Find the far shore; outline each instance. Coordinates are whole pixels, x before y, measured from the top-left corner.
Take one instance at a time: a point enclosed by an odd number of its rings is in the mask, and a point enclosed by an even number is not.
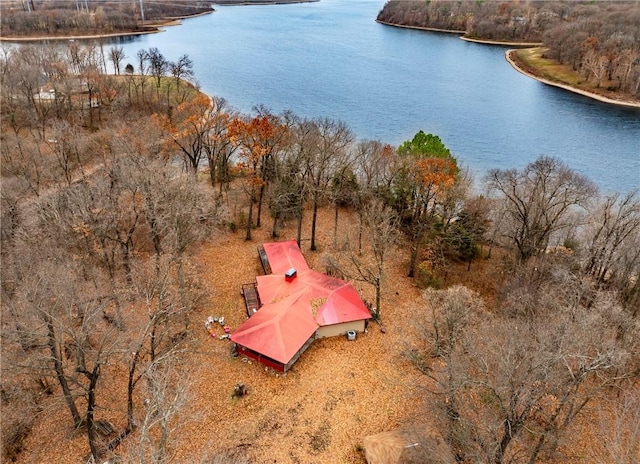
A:
[[[147,24],[148,30],[134,31],[127,31],[110,33],[79,35],[74,35],[19,37],[12,37],[0,36],[0,42],[31,42],[54,41],[88,40],[95,39],[136,36],[163,32],[163,27],[176,26],[181,24],[183,19],[193,18],[214,13],[216,9],[211,10],[196,14],[177,17],[173,17]],[[269,5],[305,3],[317,2],[321,0],[259,0],[255,1],[251,0],[220,0],[212,2],[212,6],[226,6]]]
[[[120,32],[96,34],[78,35],[48,36],[20,37],[10,37],[0,36],[0,42],[30,42],[53,41],[91,40],[92,39],[123,37],[136,36],[163,32],[162,28],[167,27],[181,25],[183,19],[193,18],[213,13],[216,10],[212,9],[211,10],[196,14],[187,16],[168,18],[165,20],[155,21],[146,25],[147,30],[135,31],[124,31]]]
[[[510,55],[517,50],[508,50],[505,54],[505,58],[514,69],[521,73],[542,83],[576,93],[605,103],[636,108],[640,108],[640,102],[627,100],[618,100],[610,98],[591,92],[576,88],[572,86],[549,80],[535,75],[521,68]]]
[[[307,3],[318,2],[321,0],[214,0],[212,4],[220,6],[237,6],[260,5],[271,5],[290,4]]]

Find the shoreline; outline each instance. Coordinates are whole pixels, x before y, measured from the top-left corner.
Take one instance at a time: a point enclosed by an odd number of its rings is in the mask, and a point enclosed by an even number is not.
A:
[[[383,25],[395,27],[399,28],[419,30],[423,31],[432,32],[448,33],[453,34],[460,34],[458,35],[466,34],[466,31],[452,30],[415,26],[401,25],[387,22],[376,19],[375,22]]]
[[[528,77],[536,80],[544,84],[552,86],[578,94],[601,102],[611,104],[633,108],[640,108],[640,102],[625,100],[617,100],[571,86],[570,85],[557,82],[537,76],[521,68],[511,56],[511,53],[517,51],[512,49],[505,52],[505,58],[507,61],[515,70]]]
[[[181,25],[183,19],[193,18],[214,13],[214,9],[192,15],[168,18],[165,20],[157,21],[148,25],[149,30],[106,33],[98,34],[75,35],[63,36],[49,36],[27,37],[12,37],[0,36],[0,42],[14,42],[18,43],[25,42],[60,41],[86,40],[106,38],[126,37],[151,34],[164,32],[163,28]]]
[[[91,35],[58,36],[25,37],[0,37],[0,42],[32,42],[55,41],[61,41],[86,40],[106,38],[124,37],[159,33],[164,31],[158,28],[153,30],[134,32],[110,33],[105,34]],[[170,26],[175,24],[169,24],[165,26]]]
[[[540,46],[543,44],[539,42],[510,42],[490,40],[480,39],[465,37],[466,31],[458,30],[453,30],[416,26],[401,25],[387,22],[376,19],[375,21],[380,24],[399,28],[419,30],[422,31],[444,33],[455,34],[462,35],[458,38],[465,41],[475,43],[491,45],[497,45],[515,47],[520,47],[524,48]]]
[[[469,42],[482,44],[515,47],[526,48],[542,46],[542,42],[510,42],[490,40],[478,39],[466,37],[460,37],[460,39]]]
[[[640,108],[640,102],[628,100],[618,100],[584,90],[565,84],[540,77],[519,67],[517,63],[511,57],[511,53],[518,50],[510,49],[505,52],[505,58],[514,69],[524,75],[545,84],[566,90],[604,103],[633,108]],[[491,45],[497,45],[514,47],[518,47],[519,49],[535,47],[540,45],[540,43],[528,42],[504,42],[489,40],[476,39],[460,36],[459,38],[468,42]],[[461,34],[465,34],[466,31],[447,30],[443,29],[401,25],[386,22],[376,19],[375,21],[380,24],[394,27],[432,32]]]

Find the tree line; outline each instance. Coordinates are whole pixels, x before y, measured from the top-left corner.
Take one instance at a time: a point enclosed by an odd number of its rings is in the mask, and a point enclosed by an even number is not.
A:
[[[0,7],[0,24],[3,36],[15,37],[44,35],[48,36],[81,34],[97,34],[127,32],[139,32],[152,29],[144,25],[146,21],[153,21],[190,16],[212,11],[209,3],[200,1],[188,2],[162,2],[151,0],[128,2],[113,0],[16,0],[1,2]]]
[[[600,194],[593,183],[554,157],[542,156],[522,169],[494,169],[481,181],[483,194],[478,194],[471,176],[437,135],[420,132],[396,148],[379,140],[358,140],[345,122],[325,117],[304,118],[287,111],[277,115],[261,105],[245,115],[220,98],[203,96],[187,79],[193,79],[189,56],[170,63],[158,49],[140,50],[130,64],[119,48],[79,47],[73,44],[65,47],[21,47],[2,50],[2,172],[2,383],[4,454],[14,453],[33,422],[32,414],[48,396],[63,402],[68,412],[69,424],[86,432],[88,450],[95,459],[113,454],[122,440],[139,440],[134,459],[144,462],[171,462],[171,430],[185,401],[186,353],[194,343],[189,316],[201,304],[206,289],[191,258],[201,242],[224,229],[241,230],[247,241],[256,227],[269,227],[275,239],[284,221],[294,221],[298,243],[327,253],[327,270],[368,284],[375,296],[371,306],[374,317],[383,322],[387,266],[390,253],[406,255],[406,274],[426,289],[423,302],[416,303],[416,328],[404,353],[434,386],[424,402],[437,410],[443,436],[462,462],[531,462],[554,455],[573,423],[597,397],[612,401],[611,413],[637,387],[640,337],[640,200],[637,192]],[[501,273],[492,302],[463,287],[444,289],[449,269],[464,262],[471,275],[475,261],[494,258]],[[119,418],[116,437],[103,437],[108,379],[116,377],[126,386],[122,404],[109,404],[108,414]],[[601,435],[633,458],[635,441],[617,443],[606,428]],[[320,224],[319,208],[333,208],[333,224]],[[318,243],[318,229],[333,230],[332,243]],[[339,215],[350,209],[358,221],[350,228]],[[229,208],[230,192],[243,199],[241,209]],[[303,231],[303,218],[309,215],[311,227]]]
[[[629,1],[614,2],[546,1],[507,2],[477,1],[466,0],[457,2],[447,1],[404,1],[390,0],[378,14],[377,20],[393,24],[460,31],[470,38],[510,42],[541,42],[547,50],[545,56],[569,66],[585,79],[609,90],[622,92],[635,97],[640,96],[640,33],[637,25],[640,21],[640,7],[637,2]]]

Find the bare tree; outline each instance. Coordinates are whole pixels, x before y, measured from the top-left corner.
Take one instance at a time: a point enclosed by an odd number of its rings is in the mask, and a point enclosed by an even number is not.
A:
[[[364,140],[357,143],[354,150],[353,170],[358,183],[357,200],[358,205],[367,204],[371,198],[378,198],[385,202],[389,202],[394,178],[397,173],[397,159],[394,147],[376,140]],[[358,253],[362,251],[363,244],[362,240],[364,219],[363,208],[358,207],[359,226],[358,243]]]
[[[183,54],[176,62],[170,62],[169,67],[170,71],[176,82],[176,88],[180,88],[180,81],[184,79],[189,79],[194,77],[193,66],[193,62],[187,54]]]
[[[212,187],[215,187],[218,182],[221,193],[226,186],[227,189],[231,179],[229,168],[230,160],[235,152],[236,148],[228,136],[228,126],[231,121],[238,116],[236,111],[228,105],[227,101],[221,97],[212,97],[212,107],[208,114],[212,122],[208,126],[208,130],[206,142],[204,148],[207,157],[209,168],[209,173]]]
[[[76,396],[71,378],[73,371],[65,356],[65,345],[64,340],[70,327],[73,327],[71,315],[68,313],[67,286],[62,287],[56,273],[65,267],[42,266],[34,270],[26,253],[22,261],[18,263],[21,283],[11,295],[6,295],[3,299],[3,317],[7,325],[7,335],[2,343],[14,342],[21,349],[4,361],[18,366],[23,366],[37,376],[42,376],[42,371],[55,378],[61,389],[61,395],[69,410],[74,428],[84,423],[76,403]]]
[[[156,82],[156,86],[159,97],[159,90],[161,82],[161,78],[166,74],[169,68],[169,62],[164,56],[155,46],[149,49],[146,55],[146,61],[148,62],[149,68],[151,74],[154,78]]]
[[[115,74],[120,75],[121,71],[121,64],[125,57],[124,51],[122,46],[112,46],[109,51],[109,58],[113,65]]]
[[[137,409],[134,404],[134,393],[139,390],[139,382],[145,379],[163,364],[173,362],[174,357],[178,357],[190,349],[192,340],[185,331],[183,322],[198,302],[198,292],[194,291],[189,306],[183,306],[184,302],[177,291],[176,270],[177,263],[171,255],[165,255],[159,264],[151,262],[139,262],[136,266],[133,297],[145,307],[147,318],[138,318],[136,325],[130,329],[130,349],[126,351],[131,355],[127,360],[128,368],[127,395],[127,426],[120,438],[121,440],[139,427],[140,421],[135,413]],[[192,274],[188,276],[190,288],[198,288],[197,280]]]
[[[294,157],[289,157],[275,164],[274,176],[271,183],[269,198],[269,210],[273,219],[272,234],[272,238],[278,237],[278,230],[280,223],[288,218],[299,218],[301,206],[303,203],[304,184],[301,178],[300,165],[296,162]]]
[[[308,172],[306,168],[306,161],[315,136],[314,126],[309,120],[301,118],[289,112],[288,117],[289,125],[292,129],[292,142],[286,158],[286,162],[290,167],[291,173],[300,193],[298,197],[299,203],[296,213],[297,223],[297,243],[300,248],[302,237],[302,227],[304,212],[305,200],[309,193]]]
[[[173,457],[169,444],[172,433],[186,422],[177,418],[190,396],[189,388],[190,380],[188,375],[181,369],[177,358],[169,357],[165,359],[158,358],[146,372],[147,388],[146,414],[140,426],[140,440],[138,454],[138,461],[156,464],[163,464],[173,462]]]
[[[464,345],[464,338],[467,331],[485,313],[484,304],[479,295],[462,286],[458,286],[443,290],[426,289],[423,294],[424,303],[430,310],[432,320],[421,319],[414,325],[415,337],[404,352],[420,372],[434,381],[439,388],[434,392],[439,400],[438,405],[443,411],[442,419],[445,438],[461,461],[467,452],[465,445],[469,435],[468,429],[461,419],[460,391],[464,388],[468,378],[454,361],[458,349]],[[440,358],[445,364],[439,364],[440,368],[436,368],[433,361]]]
[[[603,402],[598,415],[597,428],[597,436],[603,445],[600,452],[596,449],[592,450],[594,463],[603,464],[613,462],[617,464],[636,464],[640,458],[640,391],[638,385],[629,384],[625,386],[616,398]]]
[[[625,312],[604,294],[588,311],[584,306],[566,305],[560,301],[543,312],[525,317],[509,317],[499,314],[452,312],[449,319],[441,308],[442,316],[435,313],[433,326],[426,330],[418,330],[417,343],[410,353],[420,370],[441,385],[437,393],[444,396],[445,416],[449,439],[457,454],[467,459],[499,464],[505,462],[536,462],[543,456],[552,457],[564,433],[590,402],[626,377],[633,375],[635,362],[632,354],[638,341],[637,336],[628,331],[620,338],[620,327],[626,325]],[[428,357],[441,353],[445,362],[438,363]],[[473,320],[473,330],[468,324]]]
[[[64,57],[57,64],[51,51],[36,53],[27,46],[2,62],[3,134],[0,140],[2,159],[2,310],[3,328],[2,343],[3,375],[10,372],[28,400],[33,389],[35,401],[65,403],[70,419],[67,426],[86,431],[88,447],[94,459],[105,456],[139,425],[141,406],[136,401],[150,370],[189,345],[188,314],[199,303],[202,293],[194,264],[189,259],[189,248],[211,232],[218,220],[218,204],[210,195],[160,156],[159,129],[146,116],[133,123],[126,114],[122,124],[90,137],[79,128],[86,113],[86,96],[81,110],[75,106],[79,98],[74,92],[90,90],[90,101],[110,110],[106,116],[119,109],[119,89],[102,76],[101,50],[73,46],[67,51],[69,62],[83,78],[72,79]],[[115,440],[105,442],[103,408],[127,418],[127,425]],[[111,385],[112,376],[127,383],[127,404],[104,404],[103,388]],[[14,422],[19,429],[12,440],[17,444],[30,422],[26,420]],[[155,439],[157,430],[173,426],[170,421],[151,427],[150,436]],[[55,100],[48,98],[47,80],[54,86]],[[21,72],[12,71],[24,65],[27,79],[20,84]],[[146,53],[140,54],[140,67],[147,68]],[[101,157],[99,164],[89,167],[90,157]],[[5,387],[10,388],[3,379],[3,410],[6,404]],[[13,399],[10,407],[21,407],[22,402]],[[5,114],[4,102],[13,103]],[[168,450],[166,438],[162,446]]]
[[[114,283],[117,272],[122,270],[127,279],[131,279],[131,263],[137,242],[135,233],[141,222],[143,211],[140,204],[135,199],[137,186],[126,183],[122,163],[114,163],[104,177],[96,177],[90,182],[80,182],[58,192],[40,203],[38,214],[41,224],[50,239],[67,250],[101,265]]]
[[[486,180],[489,190],[496,193],[503,202],[510,221],[503,224],[504,235],[516,248],[520,259],[524,261],[545,251],[553,234],[572,225],[568,220],[570,212],[576,208],[585,208],[596,193],[596,188],[593,183],[566,166],[559,160],[548,157],[541,157],[521,170],[493,170],[488,173]]]
[[[87,153],[90,145],[90,138],[80,130],[69,122],[62,120],[58,120],[53,123],[49,133],[50,137],[45,142],[51,153],[53,153],[57,162],[57,166],[68,187],[74,180],[79,170],[82,176],[85,162],[88,157]]]
[[[26,379],[22,373],[18,373],[15,369],[7,368],[6,362],[9,357],[3,344],[3,350],[2,387],[1,391],[3,406],[2,422],[0,422],[0,433],[2,433],[2,442],[0,446],[0,455],[4,462],[16,461],[24,446],[24,441],[29,435],[35,422],[40,404],[40,399],[47,391],[48,385],[31,383],[31,379]]]
[[[115,165],[119,166],[119,174],[117,178],[127,192],[135,192],[137,203],[135,208],[139,213],[138,221],[145,223],[148,243],[152,248],[157,266],[165,254],[172,256],[177,264],[177,274],[181,283],[179,291],[186,299],[185,257],[189,248],[211,233],[213,229],[221,221],[221,213],[217,201],[212,201],[210,192],[190,177],[181,176],[172,165],[160,159],[153,159],[153,153],[144,153],[152,159],[139,155],[140,147],[132,133],[126,133],[112,142],[112,149],[118,152],[120,156]]]
[[[398,216],[390,207],[386,206],[379,200],[373,200],[368,204],[364,206],[364,220],[363,229],[369,246],[362,254],[354,248],[348,256],[357,273],[357,278],[373,286],[375,290],[375,305],[372,309],[372,316],[378,321],[381,317],[381,296],[385,273],[385,266],[388,254],[395,244],[398,236]]]
[[[140,100],[140,96],[143,103],[146,99],[145,94],[145,86],[147,79],[149,69],[147,65],[148,56],[148,52],[143,49],[139,49],[136,54],[137,66],[137,75],[130,74],[130,78],[135,88],[136,92],[136,99],[139,104]]]
[[[362,190],[383,198],[389,197],[397,167],[397,159],[394,147],[377,140],[362,140],[357,143],[354,149],[354,172],[358,180],[358,184]]]
[[[638,248],[640,241],[640,203],[636,190],[623,195],[615,194],[606,197],[590,215],[584,228],[583,235],[585,244],[583,254],[585,272],[593,276],[601,286],[605,284],[613,284],[626,294],[631,302],[638,301],[637,275],[640,270],[640,252]]]
[[[305,138],[305,146],[301,148],[305,155],[305,170],[313,205],[310,250],[316,251],[316,237],[317,213],[322,199],[328,194],[331,180],[339,168],[344,165],[350,152],[349,148],[353,141],[353,134],[345,122],[324,118],[308,121],[303,121],[302,125],[306,127],[305,131],[310,135]]]
[[[22,221],[21,214],[22,199],[29,194],[22,185],[13,178],[2,178],[3,189],[0,192],[0,252],[2,256],[6,256],[11,250]]]
[[[333,247],[337,249],[338,243],[339,215],[340,208],[352,206],[358,206],[359,189],[356,178],[351,165],[351,160],[347,158],[342,166],[339,167],[331,180],[329,194],[334,210],[333,241]]]
[[[29,191],[30,195],[40,196],[41,191],[51,180],[51,165],[41,151],[42,145],[38,136],[34,136],[33,132],[29,131],[19,131],[14,133],[8,132],[0,141],[0,154],[2,161],[2,175],[13,178],[16,182],[23,186],[25,191]]]
[[[23,273],[25,282],[7,303],[11,309],[10,318],[15,340],[22,349],[22,356],[12,358],[12,362],[30,369],[39,377],[45,371],[55,378],[60,387],[60,395],[64,400],[71,414],[74,428],[85,427],[92,456],[97,460],[104,454],[104,447],[98,434],[96,426],[99,401],[99,384],[104,366],[117,357],[120,350],[121,332],[103,318],[112,300],[91,282],[84,279],[82,269],[59,253],[55,261],[45,264],[38,262],[36,268],[25,268]],[[33,256],[38,258],[48,252],[38,249]],[[85,411],[80,412],[84,404]]]
[[[96,424],[96,415],[99,406],[98,397],[98,383],[102,373],[102,366],[107,364],[119,350],[120,344],[118,333],[113,325],[105,325],[103,318],[104,311],[100,304],[95,304],[90,307],[85,307],[83,311],[84,315],[80,329],[76,334],[74,341],[76,352],[75,358],[76,362],[75,371],[83,376],[85,380],[83,386],[86,403],[85,421],[91,454],[95,461],[99,459],[104,455],[104,447],[98,435]]]

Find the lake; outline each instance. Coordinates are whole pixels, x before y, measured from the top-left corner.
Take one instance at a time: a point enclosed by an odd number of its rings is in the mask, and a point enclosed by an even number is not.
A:
[[[451,34],[434,33],[383,26],[374,21],[384,2],[380,0],[323,0],[315,3],[283,5],[218,6],[213,14],[184,20],[182,25],[166,28],[165,32],[120,40],[128,61],[135,65],[135,53],[142,48],[156,47],[171,61],[186,53],[193,60],[195,73],[202,90],[209,94],[224,97],[235,108],[250,114],[255,105],[263,104],[274,112],[290,110],[302,116],[339,118],[349,125],[359,139],[376,139],[396,145],[412,137],[419,129],[439,135],[463,165],[469,166],[479,179],[490,168],[521,168],[541,155],[555,156],[594,181],[605,191],[625,191],[640,187],[640,109],[613,106],[540,83],[515,71],[505,60],[505,47],[468,43]]]

